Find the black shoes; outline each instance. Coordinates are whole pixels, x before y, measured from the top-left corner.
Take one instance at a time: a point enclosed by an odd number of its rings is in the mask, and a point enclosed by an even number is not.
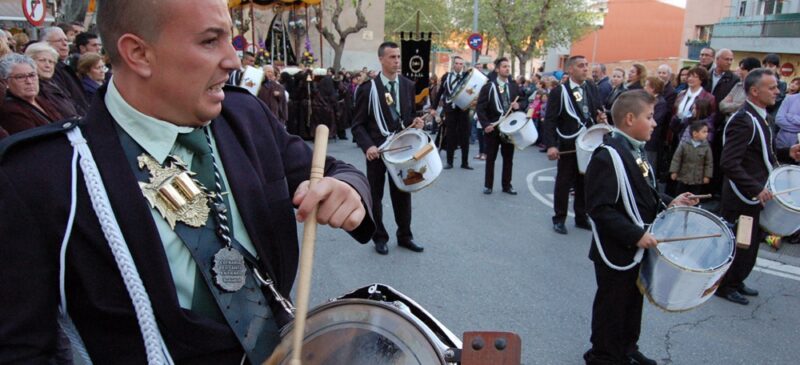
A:
[[[511,195],[516,195],[518,194],[516,190],[513,187],[503,188],[502,192]]]
[[[452,169],[453,167],[454,166],[450,163],[446,164],[444,164],[446,165],[442,168],[446,170],[448,169]]]
[[[463,169],[470,170],[474,170],[474,168],[468,165],[461,165],[462,170]]]
[[[578,228],[587,230],[591,230],[592,229],[590,225],[587,221],[576,221],[575,223],[575,227]]]
[[[380,254],[383,255],[387,255],[389,251],[388,250],[387,243],[385,242],[380,241],[376,241],[374,242],[375,246],[375,251]]]
[[[553,224],[553,228],[555,232],[561,234],[566,235],[568,232],[564,223],[562,222],[558,222]]]
[[[759,294],[758,290],[745,286],[747,285],[742,284],[737,290],[738,293],[742,295],[749,296],[758,296]]]
[[[414,252],[423,252],[425,248],[421,246],[416,244],[413,240],[408,240],[410,241],[401,242],[397,245],[399,246],[410,250]]]
[[[486,186],[483,190],[483,194],[487,194],[487,195],[492,193],[492,189],[487,187]]]
[[[749,300],[743,296],[737,291],[731,291],[727,294],[721,293],[718,291],[714,294],[732,302],[743,305],[747,305],[749,304]]]
[[[648,358],[639,351],[638,350],[628,355],[630,362],[631,365],[657,365],[656,361],[649,358]]]

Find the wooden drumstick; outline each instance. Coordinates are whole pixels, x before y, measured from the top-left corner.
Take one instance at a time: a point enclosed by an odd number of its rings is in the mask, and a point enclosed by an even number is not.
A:
[[[773,196],[781,195],[784,194],[789,193],[800,190],[800,186],[796,187],[790,188],[784,190],[772,193]]]
[[[511,112],[513,110],[510,106],[509,108],[498,121],[491,124],[491,126],[495,127],[499,124],[500,124],[502,120],[506,118]],[[514,100],[513,99],[512,104],[517,102],[519,98],[519,96],[516,96]]]
[[[377,151],[381,154],[387,152],[398,151],[402,150],[404,151],[412,148],[413,147],[409,145],[407,146],[402,146],[384,149]]]
[[[720,237],[723,235],[718,233],[716,234],[702,235],[692,236],[674,237],[658,239],[657,240],[658,243],[665,243],[683,241],[696,240],[710,238],[715,238]]]
[[[561,155],[566,154],[571,154],[576,153],[576,150],[570,150],[566,151],[561,151],[557,154]]]
[[[292,342],[292,355],[289,365],[301,365],[302,348],[310,293],[317,224],[317,218],[318,206],[315,206],[305,220],[299,270],[299,275],[297,291],[297,299]],[[329,131],[325,125],[319,125],[316,130],[311,169],[309,189],[313,188],[319,180],[323,178]]]
[[[711,198],[712,196],[712,194],[704,194],[700,195],[689,195],[685,198],[692,199],[704,199]]]

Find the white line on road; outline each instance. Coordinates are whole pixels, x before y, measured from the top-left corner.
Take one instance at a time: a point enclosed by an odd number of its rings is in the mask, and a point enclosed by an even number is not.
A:
[[[539,176],[537,179],[537,181],[544,182],[555,182],[555,176]]]
[[[800,267],[798,267],[763,258],[757,258],[756,267],[755,265],[754,270],[777,276],[797,281],[800,281]]]
[[[543,204],[553,209],[552,194],[548,194],[551,198],[549,200],[535,189],[534,184],[534,180],[539,175],[545,172],[556,169],[556,167],[553,167],[535,171],[528,174],[526,179],[529,190],[533,196]],[[569,211],[567,216],[574,217],[574,213]],[[552,181],[556,181],[554,177]],[[536,181],[544,181],[540,179]],[[540,177],[544,179],[544,176]]]

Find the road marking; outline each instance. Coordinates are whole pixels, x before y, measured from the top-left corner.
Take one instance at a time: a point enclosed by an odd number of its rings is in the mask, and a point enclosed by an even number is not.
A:
[[[553,167],[534,171],[527,175],[526,179],[529,190],[533,196],[543,204],[551,208],[554,207],[553,203],[552,194],[547,194],[550,198],[549,200],[535,189],[534,185],[534,181],[542,181],[544,180],[537,179],[538,175],[548,171],[554,170],[558,167]],[[569,211],[567,216],[574,217],[574,212]],[[555,178],[553,177],[552,181],[555,181]],[[545,176],[540,177],[545,179]]]
[[[754,270],[781,277],[797,281],[800,281],[800,267],[798,267],[763,258],[757,258],[756,267],[755,265]]]
[[[555,182],[555,176],[539,176],[537,179],[537,181],[544,182]]]
[[[552,201],[554,201],[554,194],[550,193],[546,193],[548,194],[545,194],[548,199]]]

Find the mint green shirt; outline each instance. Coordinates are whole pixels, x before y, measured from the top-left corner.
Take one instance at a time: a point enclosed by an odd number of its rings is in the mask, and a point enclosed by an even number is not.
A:
[[[646,142],[637,140],[631,137],[622,131],[618,129],[613,132],[616,134],[624,137],[629,143],[630,152],[635,156],[644,159],[644,154],[643,152]]]
[[[394,100],[394,106],[399,116],[401,114],[400,103],[400,78],[396,76],[395,80],[389,80],[381,71],[380,78],[387,93],[391,90],[389,83],[391,81],[395,81],[395,93],[391,96]]]
[[[127,103],[116,88],[112,77],[104,100],[110,114],[119,126],[150,155],[162,165],[169,155],[175,155],[189,164],[194,154],[182,146],[175,145],[178,134],[192,132],[193,128],[180,126],[148,116],[140,112]],[[167,222],[155,208],[151,208],[151,213],[164,248],[181,308],[191,309],[197,266],[190,252],[176,233],[172,230]],[[245,228],[237,207],[235,196],[231,193],[228,198],[232,219],[231,228],[237,241],[255,257],[257,253]],[[225,186],[230,186],[212,133],[212,153],[220,168],[221,177]]]

